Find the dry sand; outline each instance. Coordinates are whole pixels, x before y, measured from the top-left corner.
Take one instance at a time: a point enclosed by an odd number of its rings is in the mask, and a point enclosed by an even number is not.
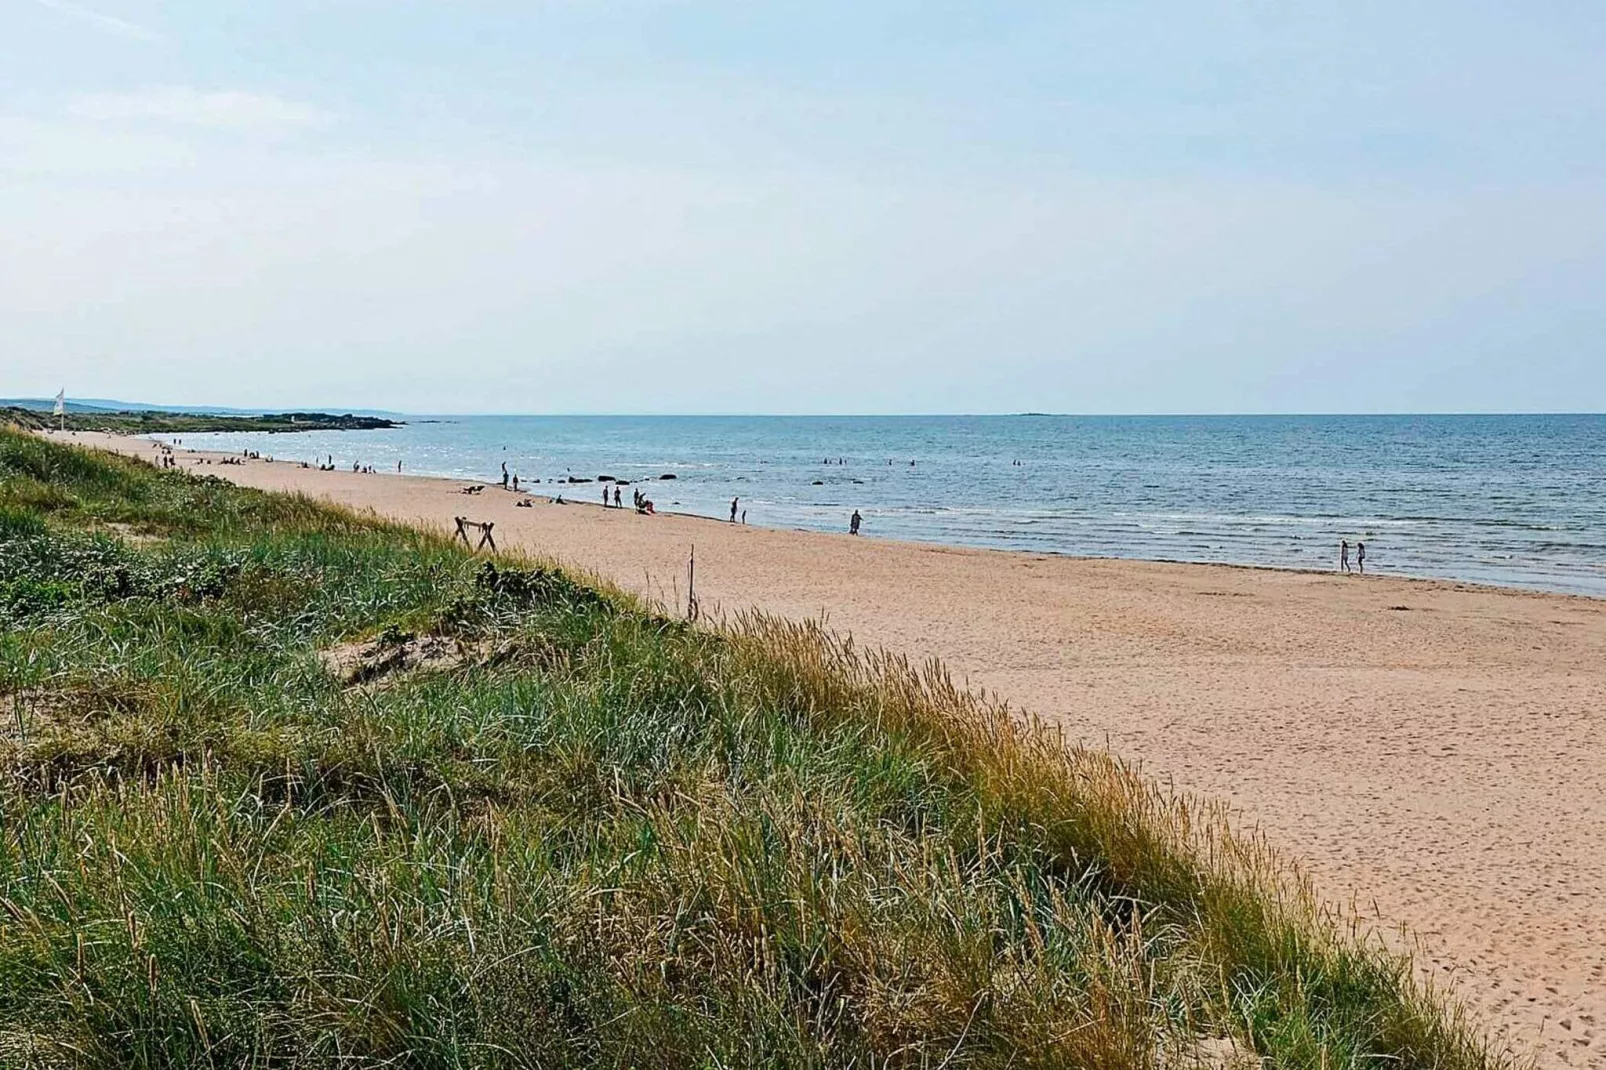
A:
[[[745,527],[677,516],[644,517],[585,504],[515,508],[515,496],[492,486],[473,498],[445,480],[307,470],[291,464],[256,462],[203,470],[252,487],[299,491],[395,519],[448,529],[455,514],[494,522],[501,544],[555,557],[672,604],[684,597],[686,559],[695,542],[698,592],[705,609],[757,608],[794,617],[824,616],[835,629],[918,658],[939,655],[956,674],[1110,748],[1190,792],[1227,800],[1313,873],[1323,894],[1410,926],[1440,981],[1453,981],[1479,1018],[1546,1065],[1606,1068],[1606,601],[1406,579],[1039,556]],[[85,433],[71,440],[151,457],[150,443]],[[594,484],[571,488],[583,500],[601,494]]]

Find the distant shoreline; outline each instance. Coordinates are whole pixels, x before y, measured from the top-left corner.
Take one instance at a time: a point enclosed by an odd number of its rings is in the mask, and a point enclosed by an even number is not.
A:
[[[316,412],[295,412],[255,415],[218,415],[147,410],[100,412],[70,411],[60,416],[37,410],[12,406],[0,410],[0,421],[31,430],[60,429],[130,435],[206,433],[219,432],[280,434],[319,431],[347,431],[391,429],[405,426],[405,422],[376,417]]]

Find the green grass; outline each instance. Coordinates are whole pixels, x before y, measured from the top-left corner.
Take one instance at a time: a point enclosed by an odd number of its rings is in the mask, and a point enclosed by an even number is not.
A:
[[[1249,1066],[1494,1068],[1509,1065],[1442,999],[1415,986],[1412,966],[1318,909],[1304,883],[1257,841],[1232,835],[1219,811],[1164,794],[1121,764],[955,688],[941,669],[858,649],[812,626],[754,617],[702,631],[534,562],[476,559],[440,539],[289,498],[0,431],[0,1064],[23,1066],[1169,1067],[1219,1063],[1229,1040]],[[366,638],[399,651],[422,635],[460,643],[463,660],[344,686],[318,652]]]

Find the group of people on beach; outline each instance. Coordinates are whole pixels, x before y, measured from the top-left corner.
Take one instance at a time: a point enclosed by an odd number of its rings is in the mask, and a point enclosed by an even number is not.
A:
[[[338,470],[331,454],[322,459],[316,459],[312,462],[300,462],[300,467],[304,469],[333,472]],[[359,461],[353,461],[350,471],[359,474],[376,474],[376,467],[371,464],[365,464]],[[403,468],[403,462],[399,460],[396,463],[396,474],[402,474]],[[260,454],[247,452],[246,456],[260,458]],[[265,459],[271,463],[273,459],[270,457]]]
[[[1340,570],[1345,573],[1351,572],[1350,555],[1350,544],[1346,538],[1341,541],[1340,556]],[[1357,541],[1356,546],[1356,570],[1360,574],[1364,574],[1366,555],[1365,542]]]
[[[614,480],[610,477],[603,477],[606,481],[601,489],[600,504],[605,508],[623,509],[623,500],[621,488],[627,482]],[[521,480],[517,473],[509,469],[507,462],[503,461],[501,465],[500,484],[503,489],[518,493],[521,489]],[[652,514],[655,510],[654,503],[638,489],[632,491],[632,506],[638,514]],[[560,490],[551,500],[554,505],[568,504]],[[522,499],[516,504],[521,507],[533,507],[529,499]],[[590,482],[590,480],[569,480],[573,482]],[[535,483],[542,482],[536,478]]]
[[[180,467],[172,446],[157,442],[153,442],[151,446],[158,451],[157,467],[164,469],[175,469]],[[214,464],[213,460],[208,457],[193,458],[192,463],[197,466]],[[225,457],[216,462],[222,464],[241,464],[240,459]],[[181,443],[181,439],[173,439],[175,445]]]

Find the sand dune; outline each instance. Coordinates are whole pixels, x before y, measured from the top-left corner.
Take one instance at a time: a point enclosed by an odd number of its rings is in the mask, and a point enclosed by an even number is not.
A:
[[[792,616],[825,616],[836,629],[916,657],[939,656],[959,675],[1111,748],[1180,788],[1228,800],[1313,873],[1323,894],[1411,926],[1440,982],[1454,982],[1478,1015],[1549,1066],[1606,1067],[1606,602],[1425,581],[1036,556],[743,527],[678,516],[643,517],[590,505],[515,507],[515,497],[493,487],[471,499],[446,480],[309,471],[285,463],[254,462],[205,471],[255,487],[301,491],[396,519],[449,528],[454,514],[495,522],[499,542],[557,557],[672,604],[684,599],[687,553],[696,545],[698,593],[706,610],[757,608]],[[84,433],[67,439],[150,457],[149,443]]]

